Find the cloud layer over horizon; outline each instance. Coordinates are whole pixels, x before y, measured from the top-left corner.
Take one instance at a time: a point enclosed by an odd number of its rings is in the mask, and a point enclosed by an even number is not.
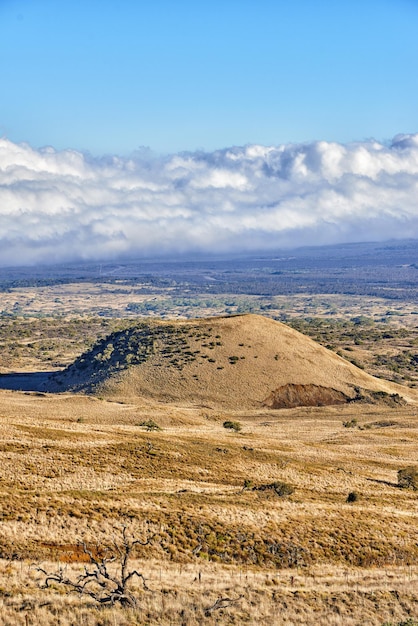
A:
[[[229,148],[208,153],[196,152],[157,157],[143,151],[126,158],[113,156],[96,158],[72,150],[56,151],[52,148],[36,149],[0,138],[0,265],[5,266],[85,260],[99,260],[183,253],[235,252],[348,242],[418,237],[418,135],[397,135],[389,146],[373,141],[343,144],[322,141],[269,147],[254,145]]]

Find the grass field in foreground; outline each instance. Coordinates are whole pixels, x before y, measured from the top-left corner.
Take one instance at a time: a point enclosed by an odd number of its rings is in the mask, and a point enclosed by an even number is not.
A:
[[[0,452],[1,528],[0,607],[4,624],[198,624],[202,623],[299,624],[380,624],[417,618],[417,499],[415,491],[398,488],[397,470],[416,463],[418,428],[417,407],[412,405],[396,408],[364,405],[243,412],[215,411],[204,407],[146,403],[123,403],[67,394],[53,395],[0,391]],[[60,563],[67,563],[69,570],[83,567],[77,561],[77,541],[103,545],[117,537],[124,523],[133,535],[143,537],[149,528],[157,534],[150,545],[134,553],[132,565],[147,576],[151,593],[138,590],[139,608],[135,611],[119,608],[100,609],[85,596],[68,595],[61,586],[42,591],[37,564],[51,571]],[[239,598],[236,604],[204,614],[219,597]],[[282,498],[269,486],[277,481],[293,486],[294,492]],[[225,429],[224,421],[240,422],[241,430]],[[347,502],[348,493],[358,494],[355,502]]]

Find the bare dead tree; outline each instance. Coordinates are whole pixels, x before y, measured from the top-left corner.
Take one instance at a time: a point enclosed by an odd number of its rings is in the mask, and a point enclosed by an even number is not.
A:
[[[218,598],[212,606],[205,608],[205,616],[208,617],[210,616],[212,612],[225,608],[227,608],[232,605],[240,601],[243,597],[245,596],[241,595],[236,598],[222,597]]]
[[[84,570],[77,578],[73,579],[67,576],[65,567],[60,566],[56,572],[48,572],[42,567],[36,568],[45,578],[41,588],[48,588],[55,584],[64,585],[70,590],[90,597],[102,605],[113,605],[118,603],[126,607],[136,607],[137,599],[127,587],[134,577],[142,580],[143,588],[149,591],[144,575],[136,570],[129,570],[129,560],[136,545],[145,546],[150,544],[155,535],[150,536],[144,541],[130,537],[126,526],[123,526],[120,540],[113,539],[111,545],[104,548],[98,544],[97,550],[90,549],[84,541],[79,544],[83,551],[89,557],[89,564],[84,566]],[[111,565],[116,563],[116,567]]]

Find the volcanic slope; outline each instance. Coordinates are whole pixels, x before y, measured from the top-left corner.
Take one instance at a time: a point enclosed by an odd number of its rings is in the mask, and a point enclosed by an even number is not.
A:
[[[333,405],[357,400],[402,402],[401,394],[406,400],[417,400],[413,391],[373,377],[299,332],[279,322],[255,314],[180,321],[141,321],[98,342],[66,369],[54,375],[48,384],[48,391],[76,391],[126,399],[141,397],[145,399],[213,407],[222,407],[236,410],[266,407],[274,408]]]

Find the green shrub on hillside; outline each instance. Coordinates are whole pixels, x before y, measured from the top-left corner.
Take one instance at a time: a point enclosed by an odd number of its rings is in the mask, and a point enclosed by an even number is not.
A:
[[[346,500],[347,503],[352,503],[358,501],[359,497],[358,493],[355,491],[353,491],[349,493]]]
[[[147,431],[161,431],[162,429],[154,420],[150,419],[149,420],[143,421],[138,425],[145,428],[146,428]]]
[[[418,466],[409,466],[399,470],[397,474],[398,478],[398,487],[405,489],[411,488],[414,490],[418,490]]]
[[[276,481],[268,484],[264,484],[257,486],[253,487],[253,490],[258,491],[265,491],[269,490],[273,491],[280,497],[285,497],[290,495],[296,490],[291,484],[284,482],[280,481]]]
[[[357,419],[354,418],[349,421],[347,421],[343,422],[343,426],[347,428],[355,428],[358,424]]]
[[[242,429],[242,427],[240,423],[236,421],[232,421],[228,420],[223,423],[224,428],[229,429],[231,429],[237,432],[241,431]]]

